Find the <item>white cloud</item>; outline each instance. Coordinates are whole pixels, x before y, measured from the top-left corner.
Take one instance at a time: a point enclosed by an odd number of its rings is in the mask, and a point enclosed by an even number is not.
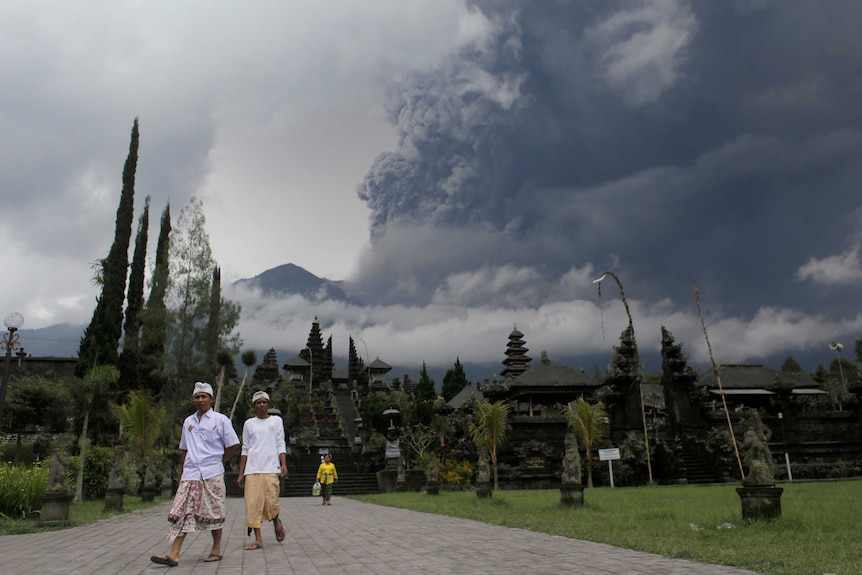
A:
[[[796,271],[796,279],[800,281],[810,280],[815,283],[826,285],[854,285],[862,282],[862,268],[859,257],[860,247],[857,245],[842,253],[819,259],[812,257]]]

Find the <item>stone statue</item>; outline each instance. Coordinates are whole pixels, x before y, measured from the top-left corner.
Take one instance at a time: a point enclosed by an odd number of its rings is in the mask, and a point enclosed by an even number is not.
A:
[[[438,462],[436,457],[431,457],[428,463],[427,474],[427,481],[430,483],[435,483],[439,482],[439,467]]]
[[[69,456],[63,451],[57,451],[52,455],[47,482],[47,491],[50,493],[68,493],[68,484],[67,471],[69,464]]]
[[[748,468],[748,472],[742,481],[743,485],[774,485],[774,462],[768,444],[772,434],[770,429],[764,426],[757,411],[750,408],[743,419],[744,435],[742,446],[744,453],[744,461]]]
[[[480,450],[477,468],[477,483],[490,483],[490,469],[488,460],[489,456],[487,450],[483,448]]]
[[[572,434],[568,434],[566,438],[566,451],[563,460],[563,470],[561,476],[562,483],[571,483],[580,484],[582,480],[581,459],[578,448],[577,438]]]
[[[108,487],[112,489],[117,489],[124,488],[125,484],[123,473],[123,463],[122,458],[118,457],[114,459],[109,475]]]
[[[396,481],[403,484],[406,480],[406,472],[404,464],[402,459],[398,457],[398,462],[396,476]]]
[[[391,426],[386,435],[385,451],[384,454],[385,459],[395,459],[401,457],[399,441],[397,429]]]

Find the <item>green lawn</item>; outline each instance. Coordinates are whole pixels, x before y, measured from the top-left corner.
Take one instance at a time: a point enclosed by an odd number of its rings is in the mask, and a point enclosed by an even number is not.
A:
[[[101,519],[110,517],[122,512],[104,512],[105,500],[94,500],[70,505],[69,516],[69,527],[84,525]],[[29,519],[14,519],[0,514],[0,535],[24,534],[63,529],[65,527],[44,527],[40,526],[36,515]],[[143,503],[140,497],[126,495],[123,504],[125,513],[147,508],[171,500],[157,497],[153,502]]]
[[[519,491],[496,491],[491,499],[478,499],[474,492],[442,492],[438,497],[421,493],[396,493],[353,497],[361,501],[459,517],[608,544],[703,562],[729,565],[777,575],[862,575],[862,481],[847,480],[835,482],[783,483],[782,516],[776,521],[747,523],[741,519],[741,507],[735,484],[716,486],[661,486],[637,488],[595,488],[584,491],[584,507],[570,508],[561,505],[559,490]]]

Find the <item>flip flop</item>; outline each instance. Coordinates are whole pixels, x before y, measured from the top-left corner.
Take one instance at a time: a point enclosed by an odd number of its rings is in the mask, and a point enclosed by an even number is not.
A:
[[[151,557],[151,562],[162,565],[167,565],[165,566],[173,567],[178,565],[178,561],[172,559],[166,556],[161,556],[155,555]]]
[[[275,518],[273,521],[276,539],[279,543],[285,540],[286,534],[283,524],[279,518]]]
[[[217,555],[213,553],[211,553],[202,561],[207,562],[216,562],[221,561],[222,557],[222,555]]]
[[[260,545],[256,543],[252,543],[244,548],[246,550],[253,550],[262,549],[264,545]]]

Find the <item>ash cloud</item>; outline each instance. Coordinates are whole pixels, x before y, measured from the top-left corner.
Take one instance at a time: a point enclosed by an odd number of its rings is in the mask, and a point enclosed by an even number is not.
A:
[[[862,56],[853,24],[862,18],[862,6],[849,1],[814,5],[805,1],[702,3],[681,0],[568,2],[510,2],[472,1],[483,31],[453,56],[432,67],[395,78],[389,87],[388,110],[400,136],[396,149],[379,155],[356,191],[370,209],[371,246],[352,281],[366,296],[373,294],[380,302],[422,305],[437,301],[508,303],[520,293],[529,302],[548,296],[572,268],[616,269],[625,277],[627,289],[647,299],[690,299],[692,283],[707,285],[717,296],[715,306],[728,312],[754,314],[763,306],[838,306],[833,293],[811,291],[801,267],[845,252],[855,259],[857,184],[862,176],[862,111],[857,104],[862,88]],[[841,293],[841,306],[861,303],[857,294]],[[521,269],[520,279],[502,280]]]

